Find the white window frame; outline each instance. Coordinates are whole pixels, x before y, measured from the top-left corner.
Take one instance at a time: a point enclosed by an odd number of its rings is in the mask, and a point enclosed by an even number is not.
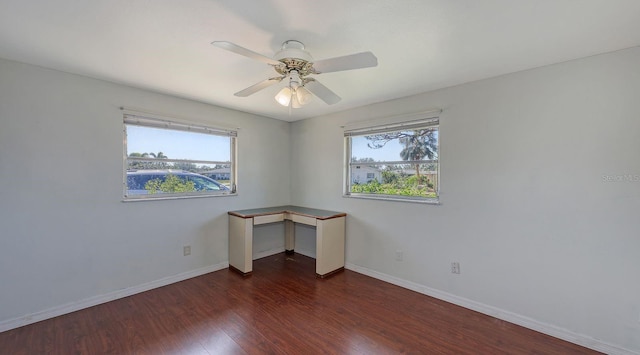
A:
[[[343,197],[408,202],[432,204],[440,204],[440,189],[441,185],[440,172],[440,160],[441,156],[440,147],[440,122],[439,115],[441,110],[420,114],[415,114],[403,117],[406,120],[387,123],[382,123],[375,125],[361,125],[357,128],[344,127],[344,162]],[[366,166],[390,164],[409,164],[418,162],[426,164],[433,163],[437,163],[437,181],[435,193],[435,197],[408,196],[398,195],[391,195],[368,193],[357,193],[351,192],[352,179],[351,172],[351,166]],[[432,160],[406,161],[402,161],[352,162],[352,156],[351,137],[362,136],[391,132],[397,132],[401,130],[406,130],[426,128],[436,126],[438,130],[438,147],[437,158]]]
[[[125,111],[123,117],[123,201],[142,201],[209,197],[226,196],[232,196],[237,195],[237,130],[182,122],[175,119],[148,114],[142,114],[135,112],[130,113]],[[230,145],[230,161],[189,160],[181,159],[163,159],[163,162],[172,163],[186,163],[230,165],[230,190],[220,191],[161,194],[127,195],[127,169],[129,161],[151,161],[151,159],[132,157],[127,157],[127,127],[128,125],[198,133],[220,136],[229,137]]]

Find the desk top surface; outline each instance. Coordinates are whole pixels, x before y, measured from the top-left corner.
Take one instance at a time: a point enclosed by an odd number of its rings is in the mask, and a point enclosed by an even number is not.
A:
[[[263,208],[247,209],[243,210],[229,211],[228,214],[244,218],[252,218],[258,216],[285,213],[289,213],[301,215],[323,220],[326,219],[341,217],[346,216],[346,213],[333,211],[310,208],[288,205],[284,206],[270,207]]]

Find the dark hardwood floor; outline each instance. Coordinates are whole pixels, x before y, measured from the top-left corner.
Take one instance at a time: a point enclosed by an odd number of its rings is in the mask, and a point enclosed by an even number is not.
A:
[[[284,253],[254,261],[254,274],[246,279],[226,269],[16,329],[0,333],[0,354],[327,354],[596,354],[596,352],[408,290],[347,270],[326,279],[315,279],[314,259],[297,254],[290,257]]]

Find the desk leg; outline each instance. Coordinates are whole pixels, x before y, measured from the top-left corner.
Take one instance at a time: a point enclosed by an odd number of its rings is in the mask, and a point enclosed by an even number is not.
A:
[[[294,254],[295,242],[295,229],[294,222],[291,220],[286,219],[288,220],[285,220],[285,253],[288,254]]]
[[[345,217],[341,217],[324,220],[317,220],[316,233],[316,276],[323,278],[344,269],[345,263]]]
[[[237,271],[246,276],[252,273],[252,251],[253,229],[253,218],[243,218],[231,215],[229,215],[229,261],[230,269]]]

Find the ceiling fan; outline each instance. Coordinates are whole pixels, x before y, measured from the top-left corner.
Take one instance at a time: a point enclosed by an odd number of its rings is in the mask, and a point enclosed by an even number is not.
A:
[[[252,51],[227,41],[213,41],[212,45],[271,65],[279,75],[262,81],[234,94],[235,96],[246,97],[270,86],[278,83],[285,79],[289,82],[275,97],[276,101],[282,105],[294,108],[298,108],[310,102],[313,94],[329,105],[335,104],[341,100],[339,96],[315,79],[309,76],[325,73],[364,68],[377,66],[377,58],[370,52],[365,52],[315,61],[308,51],[306,51],[303,43],[296,40],[287,40],[282,45],[281,49],[271,58]]]

